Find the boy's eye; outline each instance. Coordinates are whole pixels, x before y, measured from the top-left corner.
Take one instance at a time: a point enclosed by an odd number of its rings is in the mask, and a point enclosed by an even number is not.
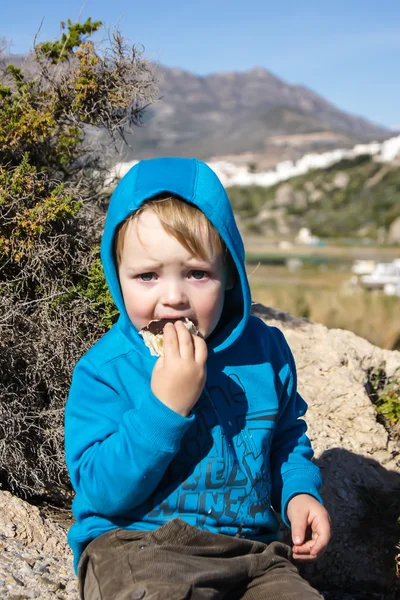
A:
[[[204,270],[193,270],[191,273],[193,278],[199,280],[203,279],[207,274]]]
[[[148,273],[143,273],[138,276],[139,279],[146,282],[151,281],[154,277],[155,274],[152,272],[146,272]]]

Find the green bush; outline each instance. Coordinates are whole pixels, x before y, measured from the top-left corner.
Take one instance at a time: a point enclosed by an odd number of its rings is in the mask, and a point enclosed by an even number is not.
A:
[[[78,286],[78,292],[91,303],[92,309],[97,313],[99,321],[106,331],[114,324],[119,313],[115,305],[106,282],[100,258],[98,254],[92,263],[89,271],[87,280],[80,282]]]
[[[377,371],[372,373],[370,377],[370,382],[372,389],[370,396],[377,412],[383,419],[388,426],[395,425],[400,421],[400,380],[396,378],[392,379],[388,379],[382,370]]]
[[[396,424],[400,419],[400,381],[396,380],[391,380],[378,395],[378,399],[374,402],[377,412],[392,424]]]

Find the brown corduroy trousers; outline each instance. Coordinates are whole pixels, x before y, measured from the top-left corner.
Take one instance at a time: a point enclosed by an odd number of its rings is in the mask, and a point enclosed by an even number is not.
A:
[[[322,596],[301,577],[290,559],[291,549],[278,541],[267,545],[263,543],[200,530],[177,518],[150,532],[118,529],[106,533],[93,540],[84,550],[79,563],[79,587],[82,600],[237,600],[321,600]]]

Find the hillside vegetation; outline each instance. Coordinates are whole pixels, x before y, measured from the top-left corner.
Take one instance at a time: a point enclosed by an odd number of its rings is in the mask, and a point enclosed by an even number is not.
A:
[[[322,238],[336,238],[369,239],[379,242],[397,242],[393,237],[393,224],[400,216],[400,165],[375,162],[369,155],[362,155],[354,159],[345,159],[329,168],[313,171],[268,188],[255,186],[240,187],[235,185],[227,190],[235,211],[248,231],[273,236],[292,236],[297,233],[300,227],[307,227],[316,235]]]

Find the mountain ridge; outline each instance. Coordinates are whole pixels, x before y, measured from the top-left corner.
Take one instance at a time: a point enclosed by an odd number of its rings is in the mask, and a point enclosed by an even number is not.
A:
[[[266,69],[259,67],[243,72],[237,71],[199,75],[186,70],[158,65],[156,70],[160,80],[161,101],[148,109],[144,127],[134,132],[134,136],[128,136],[133,151],[126,155],[130,158],[148,158],[164,154],[188,156],[193,155],[206,159],[216,156],[232,154],[232,137],[239,138],[234,145],[233,154],[252,152],[263,154],[274,153],[281,158],[295,158],[299,155],[314,148],[323,149],[352,144],[359,142],[386,139],[390,134],[389,130],[362,117],[348,113],[336,107],[327,100],[304,85],[288,83]],[[298,148],[292,148],[290,139],[277,142],[272,137],[278,133],[270,130],[270,122],[263,123],[259,121],[269,110],[286,108],[296,114],[297,130],[289,118],[280,124],[279,135],[291,135],[297,132],[303,115],[302,133],[321,133]],[[257,134],[248,134],[247,127],[254,128],[254,121],[258,121]],[[331,132],[331,140],[326,137],[326,132]]]
[[[341,147],[351,147],[357,143],[387,139],[391,134],[389,129],[338,108],[302,83],[290,84],[261,66],[247,71],[236,71],[199,75],[183,69],[156,64],[154,68],[160,80],[160,100],[148,108],[144,116],[143,125],[124,132],[124,138],[129,144],[120,144],[117,160],[141,159],[164,155],[187,156],[196,156],[205,160],[234,155],[239,160],[247,160],[265,168],[284,160],[295,160],[310,151],[321,151]],[[11,55],[4,59],[20,67],[24,61],[29,71],[34,72],[34,63],[31,56]],[[103,145],[110,145],[99,131],[96,136]]]

